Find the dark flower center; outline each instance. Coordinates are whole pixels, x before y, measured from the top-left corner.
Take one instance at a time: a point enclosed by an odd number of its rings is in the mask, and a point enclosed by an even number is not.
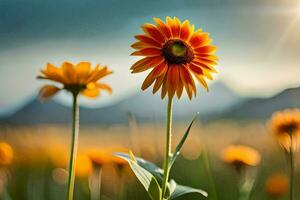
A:
[[[73,93],[74,94],[78,94],[83,90],[87,88],[88,87],[84,84],[67,84],[69,85],[65,85],[64,88],[65,89]]]
[[[289,124],[283,125],[280,127],[279,128],[279,132],[283,132],[285,133],[292,134],[297,130],[298,126],[296,123],[291,123]]]
[[[165,43],[162,49],[163,55],[168,63],[173,64],[183,64],[188,63],[192,61],[194,57],[193,51],[190,46],[187,45],[184,41],[177,39],[171,39]]]

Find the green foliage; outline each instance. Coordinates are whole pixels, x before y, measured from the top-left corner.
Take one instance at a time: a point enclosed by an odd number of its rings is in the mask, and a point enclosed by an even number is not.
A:
[[[127,161],[136,176],[148,193],[152,200],[161,200],[162,196],[162,184],[163,170],[154,164],[141,158],[135,157],[130,151],[130,154],[118,153],[115,155]],[[180,185],[173,180],[171,180],[167,186],[167,191],[163,199],[166,200],[171,200],[189,193],[197,193],[202,195],[206,197],[208,196],[206,192],[202,190]],[[178,157],[183,146],[190,132],[192,126],[197,116],[197,114],[191,122],[182,138],[178,144],[173,155],[170,159],[169,170],[171,168]]]
[[[162,191],[160,186],[157,181],[154,177],[152,177],[148,190],[148,194],[149,194],[152,200],[160,200],[162,195]]]
[[[176,199],[178,197],[188,194],[193,193],[197,193],[205,197],[209,197],[208,196],[207,192],[204,191],[199,189],[195,189],[190,187],[176,184],[177,183],[173,180],[170,181],[170,186],[172,181],[172,187],[174,187],[173,191],[170,196],[169,199],[169,200]]]
[[[138,164],[137,159],[132,155],[128,155],[121,153],[120,153],[116,155],[120,157],[120,158],[125,159],[129,164],[134,173],[140,182],[146,190],[151,198],[153,200],[160,200],[162,194],[161,187],[158,182],[154,175],[153,175],[148,171],[144,168]],[[152,170],[155,165],[151,163],[149,163],[145,165],[148,166]],[[141,161],[142,161],[142,159],[138,159]]]
[[[141,158],[137,157],[131,158],[134,156],[124,153],[117,153],[116,155],[121,158],[127,161],[127,162],[134,159],[139,166],[140,166],[152,174],[156,179],[161,186],[162,182],[163,170],[153,163],[150,162]]]

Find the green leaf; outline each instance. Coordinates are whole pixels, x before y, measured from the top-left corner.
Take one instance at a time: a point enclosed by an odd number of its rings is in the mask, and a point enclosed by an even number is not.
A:
[[[163,170],[156,165],[151,162],[138,157],[134,157],[139,166],[140,166],[145,169],[149,172],[156,178],[160,185],[162,183],[163,171]],[[126,160],[132,160],[130,155],[125,153],[117,153],[116,155]]]
[[[149,194],[152,200],[160,200],[162,195],[162,190],[160,186],[155,178],[156,177],[152,177],[152,179],[149,186],[148,191]]]
[[[186,131],[182,138],[178,144],[172,157],[169,163],[169,168],[171,168],[176,160],[180,153],[180,151],[183,146],[183,145],[185,142],[190,132],[190,130],[195,120],[198,115],[198,113],[197,113],[194,118],[193,118]]]
[[[129,164],[132,170],[145,189],[148,193],[152,200],[160,200],[162,193],[161,188],[157,180],[154,175],[138,164],[138,159],[131,155],[120,153],[118,153],[115,155],[127,161]]]
[[[174,181],[173,186],[174,186],[174,183],[177,185],[175,185],[175,189],[169,198],[171,200],[184,195],[192,193],[197,193],[205,197],[209,197],[208,196],[207,192],[203,191],[204,190],[192,188],[187,186],[179,185],[175,183],[175,181],[171,180],[170,182],[170,186],[172,181],[173,183]]]

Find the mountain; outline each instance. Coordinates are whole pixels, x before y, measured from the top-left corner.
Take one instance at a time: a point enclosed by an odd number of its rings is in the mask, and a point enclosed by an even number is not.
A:
[[[248,100],[241,104],[237,105],[218,116],[213,117],[216,118],[242,119],[240,120],[250,119],[263,120],[269,118],[273,112],[284,109],[289,108],[300,108],[300,87],[294,88],[287,89],[276,95],[270,98],[257,98]]]
[[[133,113],[139,121],[148,121],[161,120],[165,117],[166,103],[165,99],[162,104],[159,94],[153,95],[150,90],[143,92],[139,92],[116,103],[102,108],[93,109],[81,107],[80,112],[81,124],[102,124],[127,123],[129,112]],[[225,85],[219,82],[212,85],[208,94],[201,88],[199,87],[198,97],[191,101],[190,102],[186,96],[179,101],[177,100],[174,101],[174,118],[180,119],[187,118],[191,118],[198,111],[202,117],[214,113],[220,113],[227,109],[244,101],[245,100],[238,96]],[[71,109],[52,100],[43,104],[36,99],[34,99],[12,115],[4,117],[0,120],[1,124],[23,125],[46,124],[56,124],[69,123],[71,120]]]

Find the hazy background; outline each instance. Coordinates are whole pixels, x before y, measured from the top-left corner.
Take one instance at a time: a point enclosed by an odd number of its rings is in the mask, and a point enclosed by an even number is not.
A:
[[[299,75],[300,71],[299,63],[300,41],[300,2],[295,0],[187,0],[183,1],[175,0],[162,1],[158,0],[149,1],[131,0],[87,0],[83,1],[59,0],[0,0],[0,113],[12,113],[30,100],[35,97],[40,86],[46,82],[36,80],[35,77],[48,61],[58,66],[64,61],[76,62],[86,60],[107,65],[114,70],[114,74],[103,81],[112,85],[114,92],[112,96],[104,95],[95,101],[81,99],[83,105],[92,106],[102,106],[117,102],[134,94],[138,91],[145,74],[131,75],[129,69],[135,59],[129,56],[131,50],[130,45],[134,40],[133,36],[141,32],[140,25],[146,22],[152,22],[152,17],[178,16],[181,20],[188,19],[199,28],[211,33],[215,45],[219,47],[217,54],[220,58],[218,70],[217,81],[222,82],[241,97],[269,97],[286,88],[300,85]],[[67,95],[63,93],[54,99],[64,103],[68,103]],[[203,96],[205,90],[201,90],[198,95]]]
[[[257,167],[249,168],[250,175],[256,178],[250,199],[268,199],[264,186],[268,177],[278,171],[288,174],[284,153],[270,133],[266,125],[273,112],[288,108],[300,108],[300,0],[91,0],[0,0],[0,143],[4,142],[12,146],[14,154],[12,165],[0,168],[0,199],[5,191],[12,199],[35,200],[53,200],[64,199],[69,153],[71,119],[70,96],[65,92],[61,92],[51,101],[42,103],[36,99],[38,89],[48,81],[35,80],[40,71],[49,61],[57,66],[66,61],[74,62],[91,61],[95,66],[98,62],[113,68],[114,74],[102,80],[112,86],[114,91],[112,96],[106,94],[92,101],[81,96],[79,152],[80,156],[89,156],[85,162],[78,162],[79,165],[87,166],[93,162],[88,152],[92,150],[115,152],[132,150],[135,154],[162,166],[165,139],[164,135],[166,102],[162,102],[159,94],[152,95],[151,90],[141,92],[140,87],[146,74],[130,74],[129,67],[138,59],[129,56],[132,51],[130,46],[134,41],[134,35],[141,33],[140,25],[146,22],[152,22],[152,17],[178,16],[181,20],[188,19],[199,28],[211,33],[215,45],[220,49],[216,52],[220,59],[216,81],[210,81],[210,90],[209,94],[199,85],[197,97],[190,102],[187,97],[174,101],[173,148],[177,144],[193,115],[199,110],[200,115],[194,125],[178,159],[175,164],[171,175],[178,183],[206,190],[209,194],[208,200],[227,200],[238,199],[238,177],[233,168],[221,160],[221,154],[226,146],[234,144],[248,145],[259,151],[262,157],[261,164]],[[128,168],[123,166],[122,171],[113,163],[103,166],[102,200],[148,199],[146,193]],[[75,200],[90,199],[88,180],[92,174],[88,174],[84,177],[76,177]],[[300,174],[298,170],[295,175],[297,194],[299,193]],[[180,198],[186,200],[200,198],[191,196]],[[297,153],[295,163],[300,165],[300,158]],[[287,200],[287,195],[280,199]]]

